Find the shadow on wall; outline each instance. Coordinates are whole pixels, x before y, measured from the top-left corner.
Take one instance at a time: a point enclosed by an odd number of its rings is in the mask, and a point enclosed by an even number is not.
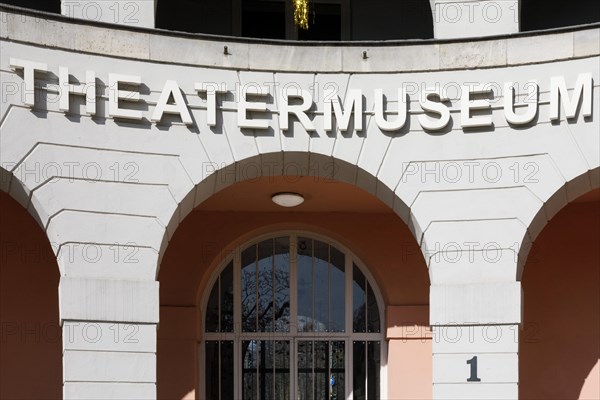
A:
[[[0,399],[62,399],[62,354],[61,329],[59,325],[58,295],[59,269],[47,237],[29,213],[6,193],[0,193]]]
[[[600,372],[599,368],[600,350],[600,247],[600,202],[597,198],[593,201],[571,203],[555,216],[537,238],[526,263],[522,282],[524,294],[524,325],[521,333],[519,363],[519,399],[600,399]]]

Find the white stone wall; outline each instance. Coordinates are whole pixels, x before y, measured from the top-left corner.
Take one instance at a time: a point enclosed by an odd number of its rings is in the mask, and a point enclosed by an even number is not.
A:
[[[242,41],[218,42],[36,19],[2,12],[0,16],[0,83],[2,87],[0,153],[2,188],[27,208],[45,230],[57,256],[61,272],[60,311],[63,326],[102,332],[100,342],[75,340],[64,344],[65,397],[155,397],[155,334],[159,308],[157,271],[171,236],[188,213],[210,195],[232,183],[259,175],[303,174],[325,176],[355,184],[383,200],[409,225],[426,258],[431,280],[430,321],[434,328],[434,398],[516,398],[518,377],[518,327],[521,321],[520,274],[531,242],[555,213],[575,197],[600,186],[599,29],[485,41],[388,46],[355,45],[324,47],[255,44]],[[523,82],[533,80],[539,83],[538,119],[523,127],[510,126],[504,117],[502,89],[496,89],[489,113],[495,126],[488,129],[461,129],[460,101],[451,100],[452,125],[440,132],[424,132],[418,123],[420,88],[411,97],[407,126],[396,134],[383,134],[373,121],[373,90],[382,87],[389,98],[396,99],[396,87],[409,83],[413,88],[488,83]],[[296,122],[289,134],[281,134],[278,118],[281,100],[275,95],[268,103],[269,134],[241,131],[237,123],[237,104],[233,93],[221,102],[216,127],[207,127],[206,100],[195,91],[194,82],[226,83],[229,90],[253,82],[265,85],[296,83],[319,98],[325,85],[334,85],[342,101],[350,89],[361,89],[365,98],[365,128],[362,134],[323,134],[323,102],[310,112],[318,133],[311,136]],[[137,122],[108,117],[108,94],[98,88],[96,117],[88,116],[82,97],[72,96],[69,113],[61,111],[54,90],[60,67],[68,67],[71,78],[84,82],[87,70],[94,70],[99,88],[107,83],[111,72],[141,77],[139,108],[146,119]],[[550,83],[553,76],[563,76],[570,91],[581,73],[593,74],[593,116],[550,122]],[[166,79],[177,80],[196,124],[190,128],[175,118],[156,124],[149,121]],[[10,67],[11,58],[45,63],[49,72],[36,75],[36,105],[32,108],[25,104],[22,69]],[[115,330],[128,328],[140,333],[138,343],[109,339]],[[468,360],[477,355],[480,382],[468,382]],[[133,371],[123,365],[141,366]]]
[[[149,28],[155,28],[155,22],[156,0],[117,1],[115,0],[61,0],[61,13],[65,16],[91,21]]]

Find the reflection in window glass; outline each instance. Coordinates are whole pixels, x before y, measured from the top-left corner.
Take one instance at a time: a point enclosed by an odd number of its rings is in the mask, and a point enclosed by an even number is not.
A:
[[[221,274],[220,279],[220,332],[233,332],[233,263],[231,261]]]
[[[330,247],[330,264],[329,268],[330,278],[330,311],[332,316],[330,321],[331,325],[331,331],[338,332],[345,332],[345,276],[345,257],[342,252],[333,247]]]
[[[345,342],[341,340],[339,341],[314,341],[302,340],[298,342],[298,382],[297,399],[337,399],[341,400],[345,398]]]
[[[258,244],[247,249],[242,254],[242,266],[241,295],[243,330],[247,332],[289,332],[290,293],[289,284],[290,279],[289,266],[289,238],[283,237],[263,241]]]
[[[256,312],[257,286],[256,245],[252,245],[242,252],[241,261],[241,294],[242,316],[243,331],[248,332],[256,332],[257,321]]]
[[[353,344],[353,400],[366,400],[366,366],[365,341],[354,341]]]
[[[297,323],[299,332],[344,332],[345,302],[345,281],[344,277],[345,265],[344,254],[326,243],[316,240],[300,237],[298,241],[298,251],[297,266],[298,274],[298,318]]]
[[[205,321],[205,331],[210,332],[233,332],[233,262],[230,262],[220,275],[211,292],[207,306]]]
[[[379,399],[380,393],[381,341],[353,341],[353,400]]]
[[[289,400],[290,378],[290,371],[289,367],[290,353],[289,341],[251,340],[242,342],[243,359],[242,378],[242,398],[245,400]]]
[[[380,347],[380,341],[368,341],[367,348],[367,371],[368,375],[367,380],[368,395],[368,399],[378,399],[380,394]]]
[[[354,263],[353,268],[353,332],[364,332],[375,333],[380,332],[380,321],[378,305],[374,292],[370,284],[358,267]]]
[[[366,296],[365,277],[358,267],[354,263],[353,268],[353,332],[366,332]]]
[[[298,332],[307,332],[313,330],[312,324],[313,306],[312,300],[313,298],[313,280],[312,257],[312,240],[307,238],[298,237],[297,258],[298,313],[297,326]]]
[[[205,362],[206,368],[205,367],[206,400],[225,400],[233,398],[233,375],[234,371],[233,350],[233,341],[205,341]]]
[[[289,238],[287,237],[274,238],[274,308],[275,312],[274,319],[274,330],[277,332],[289,332],[290,318],[290,267]]]
[[[219,358],[218,341],[205,341],[205,383],[206,387],[205,391],[207,400],[219,400]]]

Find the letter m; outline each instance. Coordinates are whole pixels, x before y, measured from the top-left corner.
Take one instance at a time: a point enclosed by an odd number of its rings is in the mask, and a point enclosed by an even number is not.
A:
[[[334,111],[338,126],[341,131],[348,131],[349,123],[352,112],[354,112],[354,130],[359,131],[363,130],[362,123],[362,91],[359,89],[350,89],[347,92],[343,110],[342,110],[339,97],[334,93],[326,93],[324,103],[324,128],[327,132],[332,130],[332,115]]]
[[[592,114],[592,73],[584,73],[578,75],[571,97],[569,98],[568,90],[563,76],[551,77],[550,121],[560,120],[560,105],[562,99],[562,104],[566,118],[570,119],[576,117],[579,104],[582,102],[581,110],[584,117],[590,117]]]

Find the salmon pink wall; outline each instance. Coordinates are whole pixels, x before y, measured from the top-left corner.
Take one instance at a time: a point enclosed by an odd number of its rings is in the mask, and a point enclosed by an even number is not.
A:
[[[4,193],[0,194],[0,399],[55,399],[62,398],[62,354],[61,331],[59,324],[58,297],[59,269],[50,245],[46,236],[30,214],[14,200]]]
[[[600,399],[600,372],[599,365],[600,352],[600,202],[574,202],[559,212],[549,223],[538,237],[526,263],[522,282],[524,294],[524,323],[520,341],[519,368],[520,375],[519,388],[521,399]]]

